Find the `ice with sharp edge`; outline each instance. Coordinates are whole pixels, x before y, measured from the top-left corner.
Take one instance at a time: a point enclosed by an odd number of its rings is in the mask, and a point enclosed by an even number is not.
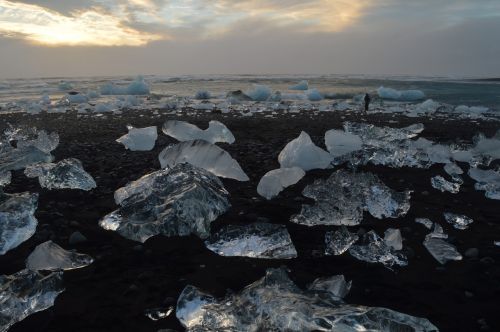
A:
[[[400,230],[398,229],[388,228],[384,233],[384,241],[386,245],[387,245],[395,250],[402,250],[403,246],[402,241],[403,243],[403,239]]]
[[[193,234],[206,239],[210,234],[210,224],[220,215],[226,212],[231,207],[228,199],[229,194],[216,176],[205,170],[186,163],[182,163],[170,168],[148,174],[139,179],[128,184],[115,192],[115,200],[120,206],[117,210],[105,216],[98,224],[105,229],[115,231],[124,237],[135,241],[144,242],[149,238],[158,234],[162,234],[166,236],[185,236]]]
[[[203,131],[195,125],[182,121],[170,120],[165,122],[162,128],[163,133],[176,139],[181,142],[185,141],[198,140],[196,139],[204,140],[210,143],[214,144],[219,142],[231,144],[235,142],[235,138],[229,129],[221,122],[213,120],[209,122],[209,127]]]
[[[259,182],[257,187],[257,191],[260,196],[264,197],[269,200],[278,195],[281,191],[290,186],[295,184],[299,181],[305,176],[305,172],[301,168],[295,167],[290,168],[282,168],[273,170],[268,172],[263,176]]]
[[[348,294],[350,290],[352,285],[352,281],[346,282],[344,275],[337,275],[329,277],[315,279],[311,284],[307,286],[307,289],[313,291],[324,291],[328,292],[332,295],[342,299]]]
[[[90,265],[94,260],[88,255],[65,250],[55,243],[49,240],[37,246],[34,250],[28,257],[26,261],[26,268],[35,271],[39,271],[43,270],[48,271],[67,270],[78,269]]]
[[[330,231],[325,234],[325,255],[340,255],[347,251],[353,244],[359,240],[359,236],[355,233],[350,233],[344,225],[339,230],[335,231]]]
[[[168,146],[159,154],[159,160],[162,168],[173,167],[178,164],[185,163],[189,163],[197,167],[205,169],[217,176],[234,179],[240,181],[248,181],[249,179],[236,160],[231,157],[226,151],[219,147],[203,140],[196,140],[192,141],[188,141]]]
[[[431,178],[431,183],[432,187],[443,192],[449,192],[455,194],[459,192],[460,190],[460,183],[457,183],[448,181],[441,176],[436,176]]]
[[[190,285],[184,288],[177,302],[176,316],[188,332],[201,331],[239,331],[243,332],[258,331],[287,331],[291,332],[314,331],[341,331],[345,332],[366,331],[374,331],[395,332],[403,330],[417,332],[438,332],[437,328],[425,318],[419,318],[394,311],[390,309],[347,304],[340,298],[323,287],[302,290],[291,281],[283,269],[268,269],[264,277],[249,285],[237,293],[231,293],[224,298],[218,299]]]
[[[306,132],[302,131],[300,135],[285,146],[278,156],[278,160],[282,168],[298,167],[306,171],[314,169],[325,169],[330,167],[333,157],[326,151],[320,148],[313,143],[310,137]]]
[[[469,176],[476,181],[475,188],[476,190],[485,191],[485,197],[492,199],[500,200],[500,172],[492,170],[484,170],[477,168],[471,168],[468,172]]]
[[[348,133],[341,130],[330,130],[325,133],[325,144],[328,150],[333,156],[337,157],[345,155],[362,149],[363,143],[360,137],[354,134]]]
[[[440,264],[444,264],[448,261],[453,260],[462,260],[462,255],[457,251],[456,247],[444,240],[449,236],[443,232],[442,228],[439,224],[435,223],[433,231],[426,236],[423,244],[429,252]]]
[[[283,225],[264,223],[255,223],[247,225],[229,225],[209,237],[205,242],[206,247],[210,250],[222,256],[237,256],[268,259],[289,259],[297,257],[297,253],[286,227]]]
[[[390,246],[372,230],[364,235],[363,240],[364,243],[357,244],[350,247],[349,252],[351,255],[359,260],[371,263],[382,263],[386,268],[391,268],[395,265],[404,266],[409,265],[406,256],[402,253],[397,251]]]
[[[445,220],[455,228],[460,230],[464,230],[468,228],[468,224],[469,225],[473,223],[473,219],[464,215],[455,214],[455,213],[446,212],[442,215],[444,215]]]
[[[153,149],[156,141],[158,137],[157,131],[157,127],[153,126],[142,128],[135,128],[131,126],[127,126],[128,132],[127,134],[122,136],[115,141],[122,144],[127,148],[132,151],[149,151]]]

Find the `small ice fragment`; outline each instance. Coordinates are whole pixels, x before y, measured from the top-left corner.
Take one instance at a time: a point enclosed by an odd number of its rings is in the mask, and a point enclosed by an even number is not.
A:
[[[467,229],[469,224],[473,223],[473,219],[470,218],[464,215],[460,215],[452,213],[446,212],[445,214],[444,212],[444,217],[447,222],[453,225],[453,227],[460,230],[464,230]]]
[[[295,85],[289,87],[289,90],[302,90],[304,91],[309,89],[308,81],[304,80],[302,80]]]
[[[500,241],[494,241],[494,245],[497,246],[499,246],[500,248]]]
[[[5,171],[7,172],[0,173],[0,187],[2,187],[6,186],[11,183],[11,178],[12,176],[10,171]]]
[[[122,136],[115,141],[122,144],[128,149],[132,151],[149,151],[153,149],[158,136],[156,126],[147,127],[143,128],[136,128],[129,126],[128,129],[128,134]]]
[[[446,173],[453,177],[460,175],[464,173],[462,169],[455,163],[447,163],[446,165],[445,163],[444,169]]]
[[[482,170],[478,168],[471,168],[468,173],[470,177],[476,181],[475,189],[485,191],[485,195],[487,198],[500,200],[500,172],[492,170]]]
[[[359,136],[340,130],[335,130],[331,129],[325,133],[325,144],[328,150],[333,156],[337,157],[345,155],[362,149],[363,142]]]
[[[263,223],[255,223],[248,225],[241,226],[235,225],[229,225],[208,238],[205,242],[206,247],[210,250],[222,256],[237,256],[267,259],[289,259],[297,257],[297,253],[286,227],[283,225]]]
[[[290,168],[282,168],[273,170],[266,173],[261,179],[258,184],[257,188],[257,192],[263,197],[269,200],[276,196],[283,190],[287,187],[295,184],[301,179],[305,176],[305,172],[301,168],[295,167]]]
[[[200,100],[207,100],[211,98],[211,95],[209,91],[205,90],[198,90],[195,95],[194,98]]]
[[[35,232],[38,222],[34,215],[37,206],[38,198],[38,194],[28,192],[16,194],[5,194],[0,189],[0,255],[4,254],[8,251],[16,247],[23,242],[29,239]]]
[[[440,264],[444,264],[450,260],[462,260],[462,255],[457,251],[456,247],[449,243],[444,240],[448,237],[443,231],[442,227],[438,224],[434,224],[434,230],[427,235],[423,243],[426,248],[429,252]]]
[[[249,179],[236,160],[231,157],[226,151],[219,147],[203,140],[195,140],[193,141],[188,141],[168,146],[159,154],[159,160],[162,168],[170,167],[183,163],[189,163],[193,165],[207,170],[217,176],[234,179],[240,181],[248,181]]]
[[[91,175],[84,170],[80,160],[73,158],[69,158],[58,162],[59,163],[38,163],[27,167],[23,173],[28,177],[37,177],[41,186],[50,190],[55,189],[78,189],[88,191],[96,187],[96,184]]]
[[[395,265],[404,266],[409,265],[406,256],[401,253],[396,251],[385,243],[385,241],[378,236],[373,230],[364,235],[363,241],[364,239],[365,244],[354,245],[350,247],[349,252],[352,256],[360,260],[372,263],[381,263],[388,268],[390,268]]]
[[[459,192],[460,190],[460,183],[456,183],[448,181],[441,176],[436,176],[431,178],[431,183],[432,187],[443,192],[449,192],[455,194]]]
[[[166,318],[171,315],[174,310],[174,306],[169,306],[167,307],[149,309],[144,312],[145,316],[154,321],[158,321],[158,320]]]
[[[342,299],[348,294],[350,290],[352,285],[352,281],[346,282],[344,275],[337,275],[335,276],[315,279],[307,288],[308,290],[317,291],[326,291],[336,297]]]
[[[402,250],[403,246],[402,242],[403,240],[400,230],[398,229],[397,229],[390,228],[385,231],[384,236],[384,240],[385,244],[392,248],[396,250]]]
[[[350,233],[344,225],[340,229],[334,232],[330,231],[325,234],[325,255],[340,255],[347,251],[357,240],[358,242],[359,236],[355,233]]]
[[[30,315],[36,312],[42,311],[54,305],[54,302],[57,296],[64,291],[62,284],[62,276],[63,272],[53,272],[47,275],[25,269],[11,275],[0,275],[0,299],[1,303],[0,312],[0,331],[5,332],[15,323],[21,321]]]
[[[434,223],[429,219],[427,218],[415,218],[415,222],[419,223],[423,225],[428,229],[431,229]]]
[[[298,167],[306,171],[314,169],[324,169],[330,167],[333,158],[329,153],[315,145],[312,141],[310,137],[306,132],[302,131],[300,135],[285,146],[278,156],[278,160],[282,168]]]
[[[218,178],[206,170],[182,162],[171,168],[150,173],[120,189],[115,192],[115,202],[120,205],[119,209],[105,216],[99,223],[102,228],[118,232],[121,236],[135,241],[144,242],[149,238],[160,233],[166,236],[186,236],[193,233],[201,238],[207,238],[210,233],[210,224],[220,215],[226,212],[230,206],[228,193]]]
[[[213,120],[209,122],[209,126],[206,130],[202,130],[195,125],[182,121],[170,120],[165,122],[162,128],[163,133],[176,139],[180,142],[201,139],[213,144],[220,142],[231,144],[235,142],[235,138],[229,129],[221,122]]]
[[[66,270],[78,269],[90,265],[94,260],[88,255],[65,250],[55,243],[49,240],[37,246],[34,250],[28,257],[26,261],[26,268],[35,271],[45,270],[49,271]]]

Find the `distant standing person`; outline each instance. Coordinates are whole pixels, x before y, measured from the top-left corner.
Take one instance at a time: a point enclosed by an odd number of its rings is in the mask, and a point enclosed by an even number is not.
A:
[[[370,96],[367,92],[364,97],[365,109],[365,113],[367,113],[369,109],[369,105],[371,101],[371,97]]]

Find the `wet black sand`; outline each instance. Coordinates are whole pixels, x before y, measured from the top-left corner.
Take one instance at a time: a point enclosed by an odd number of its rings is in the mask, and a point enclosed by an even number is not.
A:
[[[369,166],[362,169],[374,172],[390,187],[400,190],[409,189],[414,190],[408,215],[401,219],[378,220],[366,214],[362,225],[353,229],[375,230],[380,234],[389,227],[401,228],[405,239],[404,245],[409,256],[409,265],[393,272],[380,265],[360,262],[346,254],[338,257],[324,257],[323,235],[329,227],[310,228],[289,223],[289,217],[300,210],[300,204],[307,201],[300,194],[304,186],[316,178],[328,176],[332,171],[311,171],[296,185],[287,189],[273,200],[267,201],[256,194],[256,187],[260,177],[270,170],[279,167],[277,156],[286,143],[297,136],[303,130],[307,131],[318,145],[324,146],[323,135],[327,129],[340,128],[344,120],[361,121],[360,116],[325,113],[313,117],[303,114],[270,119],[260,115],[252,117],[237,117],[209,114],[176,116],[164,114],[153,118],[150,113],[128,112],[121,116],[89,117],[77,119],[76,114],[48,114],[36,116],[13,114],[0,116],[0,131],[7,123],[28,125],[60,133],[61,143],[53,153],[57,160],[69,157],[79,158],[88,172],[93,175],[98,185],[94,191],[62,190],[48,191],[40,188],[36,180],[27,178],[20,172],[15,172],[12,184],[6,187],[5,192],[31,191],[40,193],[39,206],[36,213],[39,223],[36,234],[17,248],[0,257],[0,274],[11,274],[23,268],[25,259],[37,244],[51,239],[63,247],[92,255],[96,259],[93,264],[83,269],[64,272],[65,291],[57,298],[54,307],[31,316],[13,326],[10,331],[156,331],[162,328],[182,329],[174,314],[155,323],[143,315],[145,309],[174,304],[184,286],[191,284],[222,297],[227,289],[238,290],[263,276],[266,268],[287,265],[292,279],[302,286],[321,276],[344,274],[348,280],[353,280],[353,288],[345,300],[350,303],[386,307],[416,316],[426,317],[443,331],[478,331],[488,325],[490,331],[500,331],[500,248],[493,245],[493,240],[500,240],[500,201],[486,199],[483,193],[474,190],[472,180],[464,175],[465,182],[459,194],[441,193],[430,186],[430,177],[444,172],[439,164],[428,170],[403,169]],[[166,119],[183,119],[205,128],[211,119],[220,120],[228,126],[236,137],[235,145],[221,145],[237,160],[250,178],[249,182],[222,180],[231,195],[232,209],[214,223],[214,231],[224,224],[263,221],[286,224],[299,254],[297,259],[286,261],[220,257],[205,249],[202,241],[195,237],[174,238],[154,237],[142,245],[100,228],[97,224],[101,217],[116,208],[113,199],[114,190],[160,167],[157,157],[162,148],[175,140],[160,134],[153,152],[130,152],[114,140],[125,133],[127,123],[139,127],[156,125],[160,128]],[[385,115],[369,115],[365,120],[375,124],[401,127],[418,122],[425,123],[425,130],[421,136],[441,142],[461,141],[469,142],[478,131],[491,135],[499,128],[498,122],[482,122],[415,119]],[[479,248],[479,257],[441,265],[431,257],[421,243],[428,232],[423,226],[414,222],[414,217],[427,217],[442,224],[452,241],[463,255],[468,248]],[[443,220],[442,213],[446,211],[466,214],[475,220],[468,230],[455,230]],[[77,230],[87,237],[87,242],[74,245],[68,244],[68,236]]]

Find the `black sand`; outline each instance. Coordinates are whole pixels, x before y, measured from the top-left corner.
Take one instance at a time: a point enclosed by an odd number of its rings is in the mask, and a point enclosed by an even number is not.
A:
[[[305,129],[319,146],[324,146],[323,135],[327,129],[340,128],[344,120],[361,121],[357,115],[322,114],[312,117],[303,114],[272,119],[261,116],[247,117],[233,117],[214,114],[178,117],[164,114],[153,118],[147,113],[141,117],[138,112],[128,112],[118,117],[106,115],[104,119],[90,117],[77,119],[75,114],[52,114],[36,116],[13,114],[0,116],[0,131],[9,123],[16,125],[23,124],[60,133],[61,143],[53,153],[57,160],[69,157],[79,158],[88,172],[93,175],[98,185],[94,191],[62,190],[48,191],[40,188],[36,180],[27,178],[20,172],[15,172],[12,184],[6,187],[5,192],[31,191],[40,193],[39,206],[36,213],[39,223],[36,235],[15,249],[0,257],[0,274],[11,274],[23,268],[26,257],[41,242],[51,239],[63,247],[92,255],[96,260],[90,267],[64,273],[65,291],[57,298],[54,307],[31,316],[13,326],[10,331],[156,331],[162,328],[183,330],[173,313],[169,318],[154,322],[143,315],[145,309],[174,304],[184,286],[191,284],[222,297],[227,289],[238,290],[263,276],[266,268],[286,265],[290,271],[291,278],[302,286],[321,276],[344,274],[348,280],[353,280],[353,288],[345,300],[350,303],[386,307],[416,316],[426,317],[443,331],[478,331],[488,325],[490,331],[500,331],[500,248],[493,245],[493,240],[500,240],[500,201],[486,199],[483,193],[474,190],[472,180],[464,175],[465,182],[459,194],[441,193],[430,186],[430,177],[444,172],[439,164],[428,170],[402,169],[368,166],[362,169],[374,172],[389,186],[397,190],[414,189],[409,214],[401,219],[377,220],[366,214],[362,225],[353,229],[375,230],[380,234],[389,227],[402,229],[405,247],[409,256],[409,266],[392,272],[381,265],[363,263],[345,254],[339,257],[323,257],[323,236],[328,227],[310,228],[289,223],[289,217],[300,210],[301,203],[306,201],[300,194],[304,186],[318,177],[327,177],[332,171],[312,171],[296,185],[285,190],[275,200],[267,201],[256,194],[256,187],[260,177],[270,170],[279,167],[277,156],[285,144]],[[160,128],[166,119],[183,119],[204,128],[211,119],[220,120],[228,126],[236,137],[236,144],[223,146],[240,164],[252,180],[243,183],[231,180],[222,180],[231,194],[232,209],[214,223],[214,231],[224,224],[263,221],[286,224],[299,253],[299,258],[287,261],[273,261],[242,258],[222,258],[204,248],[202,241],[195,237],[174,238],[154,237],[142,245],[100,228],[97,224],[101,217],[116,208],[113,199],[114,190],[160,167],[157,157],[162,148],[175,141],[161,133],[153,152],[129,152],[114,140],[125,133],[127,123],[139,127],[156,125]],[[419,122],[426,124],[422,136],[440,142],[462,141],[469,142],[478,131],[491,135],[499,128],[498,122],[483,122],[431,120],[383,115],[369,115],[365,120],[375,124],[400,127]],[[422,242],[428,231],[421,225],[414,222],[414,217],[427,217],[442,224],[450,238],[462,254],[469,248],[479,248],[479,257],[441,265],[423,248]],[[447,211],[466,214],[474,219],[474,223],[465,231],[455,230],[443,220],[442,213]],[[75,245],[68,245],[68,236],[77,230],[88,238],[87,242]]]

